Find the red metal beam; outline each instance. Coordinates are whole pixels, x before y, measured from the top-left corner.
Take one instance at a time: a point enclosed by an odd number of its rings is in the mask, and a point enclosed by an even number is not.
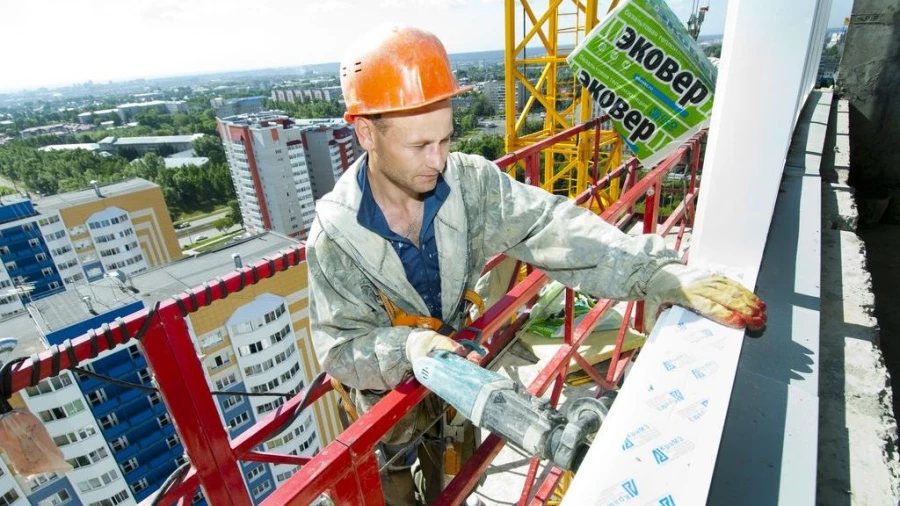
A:
[[[193,345],[187,325],[174,301],[169,299],[159,309],[160,323],[152,326],[142,340],[144,352],[169,412],[177,422],[176,427],[183,445],[191,460],[209,503],[219,505],[248,506],[253,505],[239,466],[230,444],[229,437],[220,419],[201,364]]]

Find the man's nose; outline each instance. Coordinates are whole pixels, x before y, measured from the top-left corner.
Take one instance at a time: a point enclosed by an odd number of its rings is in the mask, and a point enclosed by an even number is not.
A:
[[[444,168],[445,160],[443,155],[443,151],[439,145],[435,144],[431,144],[426,149],[426,163],[428,167],[438,172],[442,172]]]

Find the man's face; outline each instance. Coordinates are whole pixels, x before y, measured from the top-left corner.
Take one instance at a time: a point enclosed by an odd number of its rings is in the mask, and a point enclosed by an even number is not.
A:
[[[376,121],[368,120],[371,127],[360,136],[360,142],[369,153],[369,164],[373,176],[383,178],[387,182],[411,196],[416,197],[435,188],[438,177],[444,169],[448,155],[450,138],[453,132],[452,109],[448,100],[411,113],[396,113],[386,114]]]

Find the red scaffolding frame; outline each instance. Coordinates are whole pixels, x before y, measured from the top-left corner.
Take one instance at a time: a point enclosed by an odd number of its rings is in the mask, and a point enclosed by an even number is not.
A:
[[[313,458],[253,450],[272,436],[297,413],[332,389],[327,377],[312,384],[234,440],[230,439],[220,418],[185,321],[187,315],[265,278],[305,262],[305,247],[298,246],[162,301],[155,305],[14,365],[11,369],[12,393],[138,337],[192,466],[186,473],[163,491],[157,500],[147,499],[144,504],[187,504],[200,485],[211,505],[247,506],[252,503],[237,461],[302,465],[301,469],[278,488],[262,503],[267,506],[287,504],[306,505],[326,497],[335,504],[384,505],[375,446],[393,425],[426,396],[427,392],[413,377],[399,385]],[[675,249],[679,249],[686,229],[690,226],[697,197],[697,177],[704,131],[696,135],[642,178],[637,177],[638,162],[632,158],[575,198],[577,204],[591,207],[611,181],[625,176],[621,199],[601,212],[601,218],[624,229],[636,216],[635,205],[644,199],[643,232],[666,235],[678,225]],[[564,342],[527,390],[538,397],[551,390],[550,399],[555,408],[559,399],[570,362],[575,359],[600,387],[598,394],[617,387],[633,352],[622,352],[623,340],[634,308],[636,329],[641,330],[642,304],[628,303],[607,374],[602,377],[576,351],[616,301],[600,300],[577,327],[573,325],[574,292],[567,288]],[[486,363],[508,346],[527,317],[520,309],[533,303],[540,289],[550,280],[539,270],[532,270],[522,281],[512,280],[509,292],[468,328],[460,332],[456,339],[479,339],[488,353],[481,361]],[[490,434],[445,489],[436,505],[458,505],[464,501],[505,442]],[[495,161],[501,169],[522,161],[527,175],[539,175],[539,155],[544,148],[590,129],[599,130],[605,116],[569,129],[539,143],[506,155]],[[670,171],[682,162],[691,170],[684,199],[664,223],[659,224],[659,204],[664,180]],[[539,461],[533,458],[518,504],[545,504],[552,496],[563,474],[559,469],[551,470],[533,494]],[[497,256],[485,266],[486,273],[503,259]],[[540,178],[529,177],[535,185]]]

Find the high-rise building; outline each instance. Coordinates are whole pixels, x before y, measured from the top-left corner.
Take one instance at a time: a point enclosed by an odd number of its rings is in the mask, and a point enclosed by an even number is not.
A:
[[[295,120],[296,124],[303,128],[303,144],[307,153],[308,164],[314,199],[318,200],[332,190],[337,180],[361,154],[361,150],[354,132],[353,128],[340,118],[331,119],[301,119]]]
[[[272,230],[294,238],[305,239],[313,219],[315,199],[332,188],[336,179],[355,159],[359,150],[352,129],[341,120],[294,120],[276,110],[258,114],[234,116],[219,120],[219,129],[245,226],[250,233]]]
[[[132,505],[149,497],[184,460],[183,449],[160,394],[122,386],[78,372],[65,372],[13,395],[12,406],[30,410],[40,419],[75,470],[65,474],[39,475],[28,481],[17,478],[11,482],[5,466],[0,466],[0,501],[6,492],[35,504],[61,504],[70,499],[87,506]],[[284,397],[247,397],[239,392],[298,393],[321,372],[309,334],[306,267],[301,264],[188,315],[185,320],[212,390],[229,392],[216,397],[222,423],[234,439],[283,403]],[[251,263],[298,243],[294,240],[270,232],[221,249],[124,278],[105,278],[69,291],[28,303],[30,315],[20,315],[4,322],[4,331],[20,338],[13,356],[30,355],[133,312],[233,269],[238,262]],[[329,393],[262,445],[266,451],[303,456],[314,456],[341,431],[335,396]],[[152,387],[152,374],[137,341],[102,354],[80,367],[98,375]],[[247,461],[242,464],[241,471],[256,505],[266,498],[277,486],[296,472],[298,466]]]
[[[21,199],[0,205],[0,319],[24,309],[22,300],[39,299],[71,288],[77,284],[98,279],[113,271],[132,274],[179,259],[182,255],[169,213],[159,186],[143,179],[132,179],[108,185],[95,184],[92,189],[70,192],[31,200]]]
[[[307,161],[300,130],[287,116],[277,112],[268,112],[257,115],[234,116],[218,120],[218,125],[245,227],[249,233],[260,233],[266,230],[273,230],[294,238],[305,238],[314,214],[314,202]]]

